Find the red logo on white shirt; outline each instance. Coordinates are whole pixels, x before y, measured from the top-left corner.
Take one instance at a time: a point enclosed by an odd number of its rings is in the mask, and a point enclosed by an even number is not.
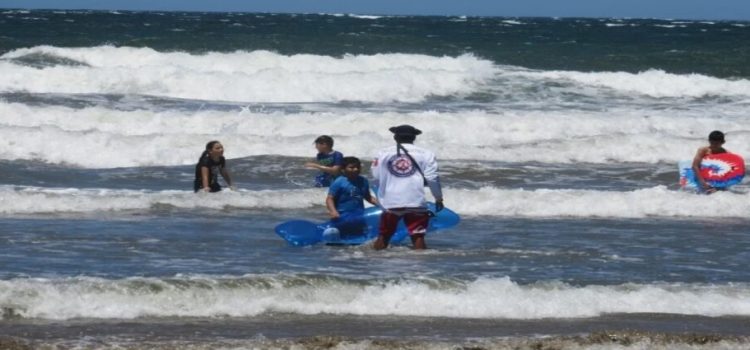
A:
[[[413,175],[416,171],[416,169],[413,165],[411,159],[404,155],[393,155],[388,159],[387,164],[388,169],[391,174],[397,177],[408,177]]]

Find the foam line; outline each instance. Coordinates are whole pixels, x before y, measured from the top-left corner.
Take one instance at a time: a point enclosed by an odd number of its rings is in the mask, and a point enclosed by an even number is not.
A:
[[[672,284],[642,284],[573,286],[558,282],[542,282],[531,285],[520,285],[507,278],[482,278],[466,282],[414,279],[360,281],[299,276],[251,276],[235,277],[183,276],[175,278],[131,278],[119,280],[85,277],[53,279],[17,279],[0,281],[0,303],[5,311],[24,318],[65,320],[73,318],[126,319],[141,317],[249,317],[269,312],[295,313],[308,315],[321,314],[385,315],[501,319],[524,319],[592,317],[609,313],[661,313],[714,316],[750,316],[750,300],[745,297],[750,290],[746,284],[716,285]]]
[[[507,217],[630,218],[662,217],[667,218],[745,218],[750,210],[750,193],[721,192],[707,197],[687,192],[669,190],[664,185],[632,191],[619,192],[612,191],[549,189],[530,190],[487,187],[473,190],[448,188],[444,190],[447,206],[462,215],[477,215]],[[107,211],[147,210],[153,207],[165,205],[183,209],[207,208],[212,209],[234,208],[253,209],[310,209],[318,207],[323,211],[325,189],[238,191],[228,191],[217,194],[195,194],[191,191],[147,191],[100,189],[75,189],[1,186],[0,195],[4,200],[0,204],[0,214],[66,213],[81,213]],[[718,211],[712,208],[725,208]]]

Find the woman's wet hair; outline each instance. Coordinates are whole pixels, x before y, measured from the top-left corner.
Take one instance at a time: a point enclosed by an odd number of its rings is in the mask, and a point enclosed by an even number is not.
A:
[[[211,149],[216,145],[214,144],[221,143],[217,140],[213,140],[211,141],[210,141],[206,144],[204,152],[202,153],[200,158],[206,157],[209,153]]]

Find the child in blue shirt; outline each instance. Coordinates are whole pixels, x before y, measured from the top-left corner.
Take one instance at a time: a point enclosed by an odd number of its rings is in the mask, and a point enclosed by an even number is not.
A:
[[[320,135],[314,142],[316,148],[318,152],[315,162],[307,162],[305,165],[306,168],[320,170],[320,172],[315,178],[315,187],[329,187],[334,179],[339,175],[342,165],[343,153],[333,150],[334,139],[327,135]]]
[[[361,163],[359,159],[355,157],[343,157],[343,176],[338,177],[329,188],[326,200],[326,206],[335,225],[342,234],[351,233],[361,233],[364,222],[362,218],[364,211],[364,202],[365,200],[374,205],[378,205],[377,199],[371,195],[368,180],[360,175],[361,169]]]

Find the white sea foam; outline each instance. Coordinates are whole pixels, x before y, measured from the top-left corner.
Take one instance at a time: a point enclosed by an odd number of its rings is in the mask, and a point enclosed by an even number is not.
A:
[[[444,190],[447,206],[462,215],[505,216],[509,217],[630,218],[660,217],[667,218],[746,218],[750,208],[750,193],[721,192],[710,196],[701,196],[686,192],[669,190],[661,185],[656,187],[623,192],[613,191],[542,189],[536,190],[488,188],[473,190],[448,188]],[[301,209],[321,207],[326,193],[322,189],[274,190],[248,190],[228,191],[217,194],[195,194],[191,191],[155,191],[133,190],[43,188],[35,187],[0,186],[0,214],[71,213],[82,213],[106,211],[146,210],[166,205],[182,209],[206,208],[213,209],[235,208],[252,209]]]
[[[349,17],[360,19],[375,20],[379,19],[384,18],[384,16],[374,15],[370,15],[352,14],[348,14]]]
[[[750,210],[750,193],[719,192],[717,196],[700,196],[693,193],[669,190],[663,186],[637,190],[621,192],[614,191],[576,190],[555,190],[543,189],[535,190],[484,188],[479,190],[460,190],[448,191],[446,195],[446,204],[452,208],[454,201],[457,205],[457,212],[470,215],[480,215],[524,217],[601,217],[624,218],[663,217],[698,218],[734,217],[745,218]],[[720,212],[714,208],[723,208]]]
[[[746,79],[725,79],[696,74],[672,74],[657,69],[636,73],[612,72],[537,71],[497,65],[469,54],[453,57],[440,57],[412,54],[347,55],[340,57],[301,54],[288,56],[266,51],[194,54],[182,52],[161,52],[148,48],[117,47],[107,46],[80,48],[64,48],[48,46],[12,50],[0,56],[0,91],[20,91],[40,93],[138,94],[178,98],[246,102],[335,102],[344,101],[389,102],[393,101],[412,102],[422,101],[429,96],[460,96],[479,91],[496,77],[517,77],[531,79],[540,84],[547,82],[573,82],[583,89],[590,87],[610,89],[629,95],[659,97],[750,96],[750,82]],[[80,64],[76,65],[61,65],[39,68],[16,63],[15,59],[40,57]]]
[[[252,102],[323,102],[356,101],[386,102],[393,101],[419,101],[430,95],[458,95],[469,93],[494,75],[496,69],[490,61],[479,59],[469,54],[456,57],[439,57],[411,54],[348,55],[341,57],[319,56],[302,54],[287,56],[265,51],[222,53],[210,53],[195,55],[182,52],[160,52],[147,48],[116,47],[108,46],[85,48],[63,48],[47,46],[38,46],[33,48],[17,49],[0,56],[0,91],[20,91],[38,93],[138,94],[193,99]],[[54,66],[41,69],[13,63],[12,59],[40,55],[75,61],[81,64],[76,66]]]
[[[573,286],[554,282],[520,285],[506,278],[482,278],[467,282],[453,282],[446,284],[431,280],[409,279],[367,282],[296,277],[248,276],[240,278],[187,276],[170,279],[138,278],[115,280],[82,277],[59,279],[17,279],[0,281],[0,306],[20,317],[44,319],[99,318],[175,317],[253,316],[268,312],[283,312],[303,314],[322,314],[384,315],[502,319],[571,318],[599,316],[608,313],[664,313],[715,316],[750,316],[750,300],[746,297],[750,287],[744,284],[721,285],[659,284],[630,284],[615,286]],[[291,278],[297,283],[287,283]]]
[[[727,148],[741,155],[750,155],[750,135],[742,108],[718,105],[715,110],[651,111],[613,108],[605,112],[568,110],[557,111],[511,110],[496,113],[473,110],[450,112],[427,111],[406,113],[341,110],[317,112],[260,112],[237,108],[229,111],[203,110],[189,112],[172,110],[159,111],[143,110],[122,111],[99,107],[78,109],[50,106],[42,107],[0,102],[0,159],[40,160],[53,163],[64,163],[90,168],[102,168],[159,165],[184,165],[193,163],[207,140],[220,139],[227,149],[226,157],[233,158],[271,154],[287,156],[306,156],[313,153],[311,142],[320,134],[333,135],[337,150],[369,160],[377,149],[393,143],[388,127],[404,123],[411,123],[424,131],[417,143],[435,150],[440,159],[562,163],[579,162],[599,163],[618,162],[673,162],[690,158],[698,147],[706,144],[705,138],[709,131],[719,129],[728,133]],[[722,118],[706,117],[703,113],[722,113]]]
[[[127,112],[103,107],[72,108],[0,102],[0,159],[38,160],[94,168],[191,164],[207,140],[218,139],[226,145],[228,158],[263,155],[302,156],[311,154],[310,140],[324,133],[334,136],[339,151],[368,159],[379,146],[392,143],[388,127],[405,123],[414,124],[425,132],[417,142],[435,150],[441,159],[563,163],[674,162],[691,157],[711,130],[719,129],[728,133],[728,149],[745,156],[750,155],[750,133],[746,121],[750,81],[722,79],[699,75],[676,75],[654,70],[639,73],[607,72],[539,71],[496,65],[473,56],[442,57],[402,54],[333,57],[309,55],[286,56],[264,51],[193,55],[182,52],[159,52],[146,48],[111,47],[65,48],[42,46],[11,51],[0,57],[0,92],[123,94],[122,101],[133,101]],[[333,102],[347,100],[371,102],[420,101],[435,95],[462,95],[488,91],[499,96],[512,95],[516,102],[498,101],[499,105],[485,110],[454,109],[450,111],[373,111],[356,107],[307,110],[265,112],[239,107],[235,110],[150,110],[151,104],[139,100],[146,94],[194,99],[270,102]],[[20,58],[33,61],[42,55],[59,64],[39,69],[13,61]],[[731,102],[685,102],[682,97],[726,96]],[[588,102],[571,101],[568,95],[582,93]],[[608,102],[613,93],[620,99],[636,102]],[[652,97],[679,98],[663,102],[653,102]],[[540,86],[551,89],[534,94]]]
[[[617,72],[594,72],[556,71],[510,71],[502,74],[520,75],[529,77],[533,79],[546,79],[559,82],[569,81],[586,86],[602,87],[625,93],[637,95],[644,95],[654,97],[690,97],[721,96],[738,96],[745,97],[750,96],[750,80],[744,79],[729,80],[698,74],[674,74],[655,69],[637,73]]]
[[[318,189],[262,191],[225,191],[219,194],[196,194],[191,191],[153,191],[131,190],[90,189],[22,187],[2,186],[0,190],[0,213],[11,214],[83,212],[136,210],[147,210],[153,206],[166,205],[184,209],[204,208],[219,209],[230,207],[253,209],[266,208],[275,208],[298,209],[313,207],[320,204],[325,195],[324,190]]]

